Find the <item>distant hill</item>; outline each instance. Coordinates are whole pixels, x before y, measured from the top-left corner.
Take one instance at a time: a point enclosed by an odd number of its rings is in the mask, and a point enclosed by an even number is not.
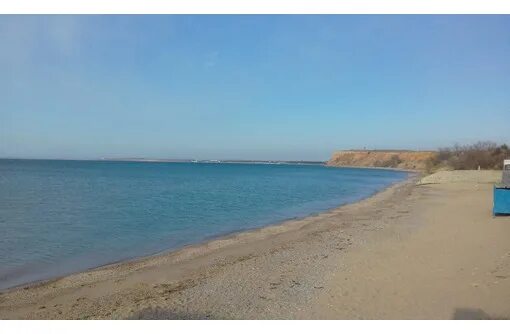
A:
[[[328,166],[345,167],[374,167],[393,168],[415,170],[422,170],[426,168],[427,159],[428,160],[436,156],[438,152],[432,151],[418,151],[396,150],[346,150],[334,152],[331,158],[327,163]]]

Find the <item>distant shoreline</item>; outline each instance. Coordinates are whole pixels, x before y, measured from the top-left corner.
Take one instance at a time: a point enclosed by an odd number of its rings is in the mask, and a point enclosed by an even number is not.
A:
[[[268,160],[186,160],[164,159],[103,159],[97,161],[115,161],[138,162],[158,162],[162,163],[166,162],[179,163],[186,163],[209,164],[264,164],[277,165],[281,164],[290,165],[324,165],[327,163],[324,161],[290,161]]]
[[[367,169],[386,170],[404,172],[412,173],[417,174],[423,174],[424,172],[423,170],[411,169],[400,168],[392,167],[385,167],[365,166],[340,166],[328,165],[326,162],[325,166],[327,167],[334,168],[352,168]]]
[[[423,173],[422,170],[391,167],[363,166],[348,165],[340,166],[330,165],[325,161],[291,161],[261,160],[200,160],[196,161],[185,159],[135,159],[137,158],[129,159],[130,158],[122,159],[64,159],[14,158],[0,158],[0,161],[4,160],[53,161],[77,161],[100,162],[129,162],[152,163],[186,163],[193,164],[191,163],[202,164],[243,164],[247,165],[251,164],[258,165],[306,165],[323,166],[333,168],[350,168],[386,170],[414,173]]]
[[[205,159],[201,160],[187,159],[156,159],[134,158],[116,158],[82,159],[65,159],[61,158],[57,159],[51,158],[17,158],[3,157],[5,158],[0,158],[0,160],[6,160],[51,161],[69,161],[114,162],[124,162],[169,163],[187,163],[210,164],[275,164],[298,165],[325,165],[327,161],[310,161],[302,160],[304,161],[280,160],[231,160],[233,159],[223,160]]]

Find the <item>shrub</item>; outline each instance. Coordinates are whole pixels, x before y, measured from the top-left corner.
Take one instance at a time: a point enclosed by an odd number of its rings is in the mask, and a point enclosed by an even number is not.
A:
[[[480,168],[483,169],[502,169],[503,165],[503,160],[510,158],[510,148],[505,144],[499,146],[495,143],[486,141],[484,142],[480,142],[470,145],[455,145],[450,148],[441,148],[436,156],[427,161],[427,170],[430,172],[442,168],[460,170],[471,170]]]

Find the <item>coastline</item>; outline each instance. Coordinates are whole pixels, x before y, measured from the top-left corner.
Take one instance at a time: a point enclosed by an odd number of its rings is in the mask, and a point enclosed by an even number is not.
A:
[[[231,233],[201,243],[188,245],[176,250],[165,251],[150,255],[117,262],[55,278],[24,284],[9,288],[0,291],[0,319],[5,317],[5,311],[3,303],[7,296],[26,295],[27,293],[36,295],[60,288],[67,289],[71,287],[78,288],[110,280],[116,280],[125,278],[139,271],[165,265],[192,262],[206,256],[210,256],[229,248],[238,248],[248,244],[255,244],[263,242],[270,242],[274,239],[299,234],[304,229],[320,229],[325,228],[314,223],[346,209],[366,206],[375,201],[390,197],[401,189],[414,185],[416,176],[411,175],[406,179],[381,190],[369,197],[356,202],[342,205],[329,210],[310,215],[303,218],[286,220],[282,222],[254,229]],[[234,256],[244,258],[241,252]],[[27,318],[39,318],[36,316],[30,316]]]
[[[303,226],[300,224],[310,219],[324,214],[328,214],[347,206],[364,202],[380,194],[416,181],[419,175],[410,173],[406,178],[380,190],[375,192],[369,196],[357,201],[343,204],[329,209],[313,213],[300,217],[295,217],[279,221],[260,227],[243,229],[213,236],[198,242],[185,245],[172,249],[166,249],[150,254],[120,260],[94,267],[53,277],[20,284],[11,287],[0,289],[0,294],[7,293],[20,289],[28,289],[48,284],[74,276],[102,270],[117,270],[125,266],[129,267],[143,265],[158,260],[158,258],[175,257],[186,259],[194,254],[201,253],[204,248],[210,251],[216,250],[222,247],[227,247],[241,241],[253,241],[259,236],[267,237],[275,234],[284,233]],[[404,170],[392,169],[396,171],[406,171]]]
[[[43,283],[5,291],[0,294],[0,318],[11,319],[314,319],[393,319],[398,318],[443,319],[466,316],[465,309],[480,309],[484,312],[467,313],[469,317],[506,318],[510,317],[510,278],[510,249],[506,237],[510,231],[510,217],[493,219],[490,213],[491,185],[472,182],[416,185],[416,175],[366,199],[308,217],[220,238],[173,252],[106,266]]]
[[[192,159],[156,159],[134,158],[97,158],[83,159],[47,158],[29,158],[7,157],[0,157],[0,161],[4,160],[9,161],[7,160],[40,161],[74,161],[81,162],[79,161],[98,162],[128,162],[151,163],[177,163],[181,164],[183,163],[214,164],[258,164],[281,165],[299,165],[322,166],[326,165],[326,161],[291,161],[253,160],[255,161],[247,160],[205,160],[195,161]]]
[[[396,171],[412,173],[414,173],[417,175],[423,175],[425,172],[423,170],[417,169],[409,169],[393,167],[385,167],[365,166],[357,166],[341,165],[343,166],[331,165],[327,163],[323,165],[326,167],[335,168],[347,168],[366,169],[383,170]]]

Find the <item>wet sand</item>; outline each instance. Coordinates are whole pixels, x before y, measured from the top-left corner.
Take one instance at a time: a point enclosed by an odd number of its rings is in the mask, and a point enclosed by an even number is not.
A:
[[[460,182],[450,183],[447,176],[432,184],[415,185],[416,180],[410,180],[390,188],[368,199],[314,216],[227,237],[171,253],[109,266],[43,283],[4,291],[0,296],[0,318],[87,319],[163,318],[176,319],[316,319],[388,319],[510,318],[510,217],[491,217],[492,185],[477,174],[477,178],[465,177]]]

